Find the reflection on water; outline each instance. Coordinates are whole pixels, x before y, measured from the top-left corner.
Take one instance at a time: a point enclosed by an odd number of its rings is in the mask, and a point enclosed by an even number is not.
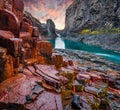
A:
[[[55,40],[55,49],[65,49],[65,45],[64,41],[61,37],[57,37]]]
[[[100,47],[88,45],[86,44],[84,44],[80,42],[69,40],[64,39],[60,37],[59,37],[55,39],[51,39],[50,41],[53,45],[54,48],[59,49],[67,49],[76,50],[80,50],[92,53],[103,57],[112,61],[113,62],[118,63],[116,64],[120,64],[120,54],[109,50],[100,48]]]

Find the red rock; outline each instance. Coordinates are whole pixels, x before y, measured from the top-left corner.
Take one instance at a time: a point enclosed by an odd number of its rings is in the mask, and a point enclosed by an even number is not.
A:
[[[63,67],[68,67],[69,64],[68,61],[63,61]]]
[[[29,23],[25,22],[22,22],[21,28],[21,32],[29,32],[32,37],[33,30],[33,28]]]
[[[14,56],[19,56],[19,52],[21,47],[22,47],[22,40],[18,38],[10,38],[10,39],[13,43],[14,47],[13,45],[14,49],[13,47]]]
[[[39,37],[39,31],[37,27],[34,27],[33,30],[33,37]]]
[[[88,84],[91,78],[90,75],[82,74],[79,74],[78,73],[77,78],[78,81],[85,80]]]
[[[108,92],[114,95],[119,97],[120,95],[120,90],[109,87]]]
[[[41,56],[37,56],[38,62],[38,63],[43,64],[45,64],[45,58]]]
[[[18,54],[19,49],[21,45],[21,41],[22,42],[20,39],[14,38],[13,34],[12,34],[9,32],[4,31],[0,31],[0,45],[8,50],[8,53],[12,55],[13,56],[17,56]],[[5,34],[1,34],[5,32],[6,32]],[[10,37],[11,37],[11,38],[10,39]],[[7,45],[6,46],[6,44],[7,44]]]
[[[13,2],[13,8],[14,8],[21,11],[22,12],[23,12],[24,6],[23,0],[12,0]]]
[[[15,15],[17,16],[21,23],[22,20],[23,22],[23,13],[24,5],[23,0],[13,0],[13,10],[12,10]]]
[[[11,12],[7,10],[0,10],[0,30],[4,30],[11,31],[15,36],[16,37],[18,38],[19,37],[20,27],[20,23],[17,17]]]
[[[63,57],[61,55],[57,54],[53,54],[52,57],[52,64],[56,66],[57,68],[62,67],[63,63]]]
[[[52,44],[50,42],[44,41],[40,41],[36,43],[39,43],[37,44],[40,54],[44,56],[51,56],[52,54]]]
[[[4,3],[4,8],[10,11],[12,11],[12,6],[13,2],[12,4],[13,0],[5,0]]]
[[[30,41],[31,40],[31,36],[29,32],[20,32],[20,38],[24,40],[22,41]]]
[[[102,80],[102,77],[94,73],[85,72],[87,73],[84,73],[90,75],[93,82],[98,82]]]
[[[28,19],[25,17],[23,17],[23,21],[28,23],[28,24],[32,25],[32,22]]]
[[[0,0],[0,9],[3,9],[4,8],[4,4],[3,0]]]
[[[13,74],[13,61],[11,56],[9,55],[7,55],[7,50],[3,48],[0,47],[0,62],[1,60],[0,65],[0,82],[12,76]]]
[[[14,38],[15,37],[13,33],[9,31],[0,30],[0,36],[3,36],[5,38]]]
[[[68,60],[69,65],[72,66],[74,65],[72,60]]]
[[[17,75],[16,76],[5,81],[0,84],[0,102],[7,103],[12,103],[25,105],[26,108],[30,110],[38,109],[39,107],[39,110],[47,110],[49,105],[49,110],[62,110],[62,105],[61,96],[60,94],[56,94],[49,92],[43,91],[45,92],[40,92],[42,91],[42,87],[41,89],[36,86],[38,84],[35,82],[39,82],[41,80],[34,77],[32,77],[30,78],[22,74],[19,74]],[[31,103],[27,104],[25,104],[26,102],[26,95],[30,95],[32,97],[30,98],[35,98],[36,100]],[[37,93],[36,96],[32,96],[33,92],[36,92]]]
[[[42,73],[43,71],[43,74],[47,75],[47,76],[59,81],[59,78],[55,75],[59,73],[58,72],[57,69],[56,71],[54,67],[45,65],[36,65],[35,65],[37,69],[38,67],[38,71],[39,69]]]

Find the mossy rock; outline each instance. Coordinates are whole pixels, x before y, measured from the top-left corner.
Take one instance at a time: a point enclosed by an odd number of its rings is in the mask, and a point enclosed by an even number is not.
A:
[[[72,90],[62,90],[62,99],[64,99],[71,96],[72,92]]]
[[[76,85],[75,88],[76,92],[83,92],[84,90],[84,86],[82,85]]]

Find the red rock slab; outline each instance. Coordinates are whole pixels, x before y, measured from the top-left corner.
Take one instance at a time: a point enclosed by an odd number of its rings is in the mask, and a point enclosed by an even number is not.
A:
[[[20,38],[25,39],[31,39],[31,36],[29,32],[20,32]]]
[[[40,81],[40,79],[34,78],[36,77],[30,78],[22,74],[19,74],[14,77],[7,80],[0,84],[0,93],[3,93],[1,94],[0,95],[0,102],[9,103],[13,103],[22,104],[26,103],[26,95],[27,95],[31,94],[31,90],[33,89],[35,85],[38,85],[35,83]],[[6,94],[3,96],[1,95]]]
[[[0,30],[0,37],[3,36],[1,37],[8,38],[15,38],[14,34],[12,32],[3,30]]]
[[[32,110],[62,110],[62,103],[61,96],[60,94],[56,94],[51,92],[47,92],[45,91],[41,93],[36,96],[35,96],[35,100],[32,102],[28,104],[26,102],[26,95],[30,95],[31,96],[31,91],[36,92],[34,91],[38,92],[40,91],[36,91],[38,90],[33,88],[35,88],[37,84],[36,85],[36,81],[40,81],[40,80],[33,76],[33,78],[31,78],[27,76],[22,74],[19,74],[14,77],[7,80],[0,84],[0,102],[7,103],[11,103],[24,104],[27,109]],[[34,98],[34,97],[30,97],[33,98]]]
[[[120,97],[120,90],[109,87],[108,92],[111,93],[116,96]]]
[[[30,104],[26,105],[26,109],[27,108],[31,110],[62,110],[62,106],[61,95],[53,93],[47,92],[45,92],[39,96],[35,102]]]
[[[31,70],[31,73],[35,73],[35,68],[32,66],[28,66],[27,68],[30,72]]]
[[[33,77],[34,75],[33,76],[32,72],[25,68],[23,71],[23,72],[26,76]]]
[[[59,80],[59,78],[55,75],[58,74],[58,71],[56,70],[55,69],[53,66],[43,65],[36,65],[37,69],[39,70],[44,74],[54,79]]]
[[[62,67],[61,71],[62,70],[64,72],[69,73],[67,74],[71,73],[69,74],[74,73],[74,70],[71,70],[67,68]]]
[[[69,81],[66,77],[62,76],[58,76],[60,79],[61,83],[65,84],[69,82]]]

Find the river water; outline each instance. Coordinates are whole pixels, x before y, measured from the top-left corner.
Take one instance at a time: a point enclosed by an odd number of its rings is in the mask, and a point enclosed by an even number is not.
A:
[[[53,48],[58,49],[65,49],[78,50],[82,50],[83,51],[92,53],[103,57],[115,63],[120,64],[120,54],[110,50],[100,48],[100,47],[90,45],[84,44],[80,42],[69,40],[64,39],[60,37],[59,37],[55,39],[51,39],[50,41],[53,45]]]

